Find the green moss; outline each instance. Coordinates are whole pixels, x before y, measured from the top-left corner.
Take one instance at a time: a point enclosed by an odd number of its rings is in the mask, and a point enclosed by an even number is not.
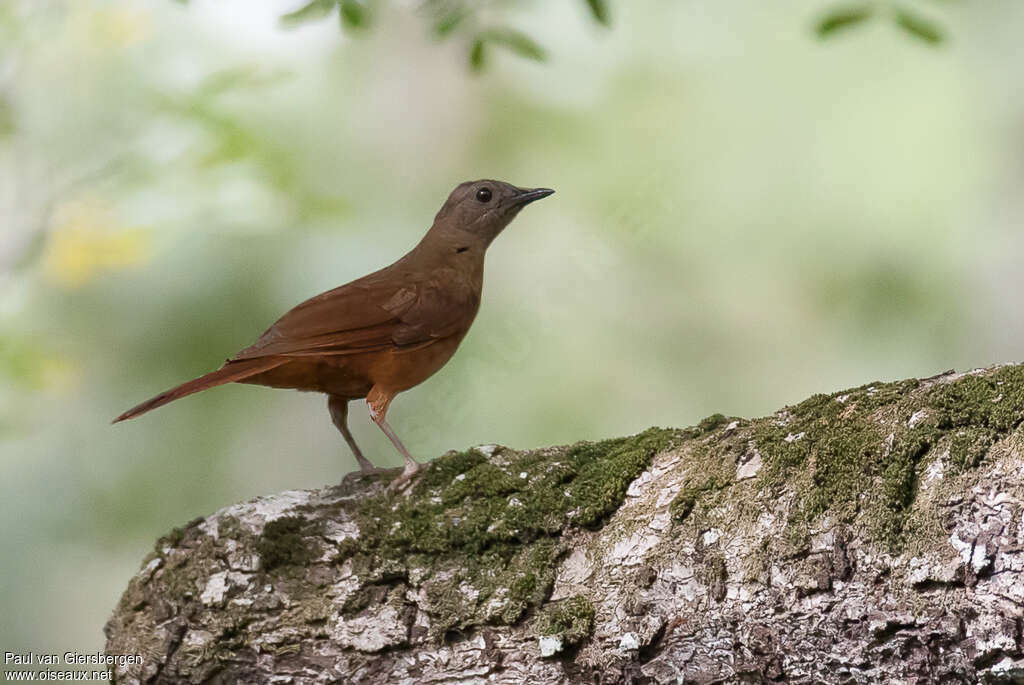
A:
[[[950,462],[956,472],[976,467],[994,442],[1015,429],[1024,421],[1024,365],[1002,367],[989,374],[965,376],[955,382],[937,386],[929,396],[929,405],[937,411],[936,427],[952,432],[953,436],[950,446]]]
[[[528,543],[540,537],[560,532],[566,525],[596,526],[620,505],[630,482],[639,476],[654,454],[666,447],[672,431],[652,429],[633,437],[574,445],[560,454],[520,453],[490,464],[482,454],[472,451],[443,456],[430,465],[409,497],[380,496],[362,504],[358,513],[361,549],[391,557],[410,554],[476,553],[502,545]]]
[[[715,430],[731,420],[719,414],[707,418],[695,428],[687,429],[689,435],[704,439],[692,441],[684,450],[685,460],[687,465],[680,490],[670,504],[669,508],[673,522],[680,523],[687,521],[698,506],[711,504],[717,494],[734,483],[738,457],[747,451],[747,433],[744,429],[733,432]]]
[[[516,622],[528,608],[540,605],[546,598],[554,582],[555,562],[564,550],[560,544],[550,539],[545,539],[526,547],[513,558],[510,564],[505,565],[504,570],[496,576],[491,588],[507,588],[506,600],[500,610],[500,618],[502,622],[509,624]],[[494,615],[487,617],[493,619]]]
[[[584,596],[576,595],[545,607],[538,615],[534,624],[534,630],[538,636],[559,636],[565,645],[576,645],[591,636],[593,630],[595,613],[593,605]]]
[[[679,523],[684,521],[690,516],[698,501],[703,495],[723,489],[731,483],[732,479],[726,480],[714,474],[710,474],[701,471],[693,473],[670,504],[670,511],[673,521]]]
[[[630,483],[645,469],[654,455],[666,448],[675,433],[667,430],[651,429],[633,437],[578,444],[557,452],[501,453],[489,459],[475,450],[442,456],[429,465],[408,496],[384,494],[360,503],[354,514],[360,530],[359,538],[343,549],[369,583],[389,573],[392,578],[407,578],[413,569],[425,570],[429,611],[439,629],[461,628],[480,622],[514,623],[531,608],[541,605],[551,589],[556,561],[563,552],[559,535],[566,527],[597,527],[620,506]]]
[[[540,606],[546,598],[554,581],[555,562],[563,550],[555,539],[546,538],[512,552],[509,548],[491,551],[457,561],[452,558],[439,561],[431,578],[423,583],[426,610],[432,617],[432,631],[435,636],[440,636],[452,629],[460,630],[484,623],[515,624],[530,607]]]
[[[730,419],[721,413],[715,413],[703,419],[695,426],[683,430],[683,434],[687,437],[696,438],[703,436],[707,434],[730,421]]]
[[[1024,366],[1014,366],[930,386],[920,391],[921,383],[915,380],[892,383],[876,383],[829,395],[817,395],[770,418],[755,422],[754,439],[766,463],[760,475],[762,487],[770,488],[783,481],[794,486],[797,498],[790,524],[807,524],[827,512],[849,522],[863,513],[872,536],[896,548],[902,544],[903,525],[916,496],[922,463],[939,444],[949,446],[951,472],[956,474],[979,465],[993,443],[1024,422]],[[910,426],[909,418],[922,409],[927,416]]]
[[[163,587],[159,594],[170,597],[179,598],[194,597],[200,593],[211,575],[211,566],[216,566],[213,541],[206,537],[190,538],[188,526],[185,531],[186,548],[189,542],[197,543],[186,550],[181,550],[163,557],[164,563],[154,574],[150,582]]]
[[[1002,367],[989,374],[964,376],[955,382],[937,386],[930,395],[930,404],[945,413],[945,422],[952,426],[983,426],[1002,432],[1007,432],[1017,427],[1024,419],[1024,365]]]
[[[696,503],[698,492],[693,489],[688,487],[683,487],[670,504],[670,513],[673,520],[677,522],[683,522],[689,517]]]
[[[205,579],[204,570],[192,561],[194,555],[172,550],[193,545],[209,553],[213,543],[197,531],[202,519],[194,519],[184,526],[174,528],[156,541],[154,551],[146,563],[156,558],[162,559],[163,563],[156,571],[151,582],[165,586],[167,596],[176,597],[192,596],[200,590]],[[195,558],[204,558],[197,554]]]
[[[298,516],[287,516],[270,521],[265,525],[262,533],[255,543],[255,547],[261,558],[263,570],[268,571],[285,566],[304,566],[317,556],[315,543],[311,544],[309,537],[317,533],[306,519]]]
[[[176,527],[158,539],[155,544],[155,553],[162,554],[164,549],[169,547],[173,548],[178,546],[184,538],[184,528],[180,527]]]
[[[175,567],[166,567],[157,574],[158,582],[166,588],[161,594],[179,599],[195,596],[200,590],[201,586],[197,577],[198,573],[187,565]]]
[[[858,511],[860,494],[879,481],[878,496],[881,515],[874,518],[872,528],[876,536],[895,544],[906,511],[912,501],[915,488],[917,462],[931,443],[912,431],[896,436],[888,444],[886,432],[875,417],[876,412],[898,411],[897,404],[919,385],[916,380],[897,383],[877,383],[830,395],[816,395],[784,412],[790,420],[781,422],[773,418],[761,420],[755,428],[754,437],[765,463],[761,477],[764,484],[783,479],[795,484],[797,500],[791,525],[806,524],[828,511],[844,519],[853,517]]]
[[[218,537],[222,538],[239,540],[248,535],[237,518],[233,516],[224,515],[218,521]]]
[[[988,428],[971,426],[954,431],[950,443],[950,464],[952,472],[956,473],[961,472],[977,467],[981,462],[999,436],[997,432]]]

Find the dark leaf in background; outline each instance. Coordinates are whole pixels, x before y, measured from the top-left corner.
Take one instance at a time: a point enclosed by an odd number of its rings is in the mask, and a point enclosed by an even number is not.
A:
[[[930,20],[902,8],[895,9],[895,19],[898,25],[905,31],[913,36],[933,45],[939,44],[944,40],[944,36],[943,32],[939,26]]]
[[[463,7],[459,7],[450,10],[438,18],[433,27],[436,37],[445,37],[452,33],[463,21],[471,13]]]
[[[474,41],[470,50],[469,57],[470,65],[473,70],[478,71],[482,69],[485,63],[485,47],[484,40],[480,38],[474,39]]]
[[[488,29],[478,37],[485,42],[502,46],[510,50],[520,56],[538,61],[545,61],[546,53],[542,47],[530,37],[517,30],[509,28]]]
[[[280,20],[283,26],[292,27],[311,21],[321,19],[329,14],[336,4],[336,0],[312,0],[312,1],[294,11],[282,16]]]
[[[608,4],[605,0],[587,0],[587,4],[594,18],[600,23],[606,26],[610,25],[610,18]]]
[[[816,32],[819,37],[826,37],[838,31],[858,25],[872,17],[874,11],[872,5],[860,5],[860,6],[836,8],[832,10],[821,19],[816,28]]]
[[[351,29],[358,29],[363,28],[369,24],[369,13],[365,5],[358,0],[340,0],[340,19],[343,27]]]

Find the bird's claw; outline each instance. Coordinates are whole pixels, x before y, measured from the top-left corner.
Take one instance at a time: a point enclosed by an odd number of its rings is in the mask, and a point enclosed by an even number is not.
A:
[[[379,479],[396,470],[392,468],[374,467],[369,468],[361,468],[357,470],[349,472],[342,477],[342,483],[359,482],[368,479]]]
[[[387,490],[389,493],[393,493],[402,491],[410,485],[414,478],[422,469],[422,465],[417,462],[412,462],[407,464],[404,470],[388,485]]]

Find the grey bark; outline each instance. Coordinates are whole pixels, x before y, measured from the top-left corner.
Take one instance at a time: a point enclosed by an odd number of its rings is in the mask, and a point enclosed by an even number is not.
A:
[[[814,399],[761,420],[712,418],[699,428],[673,432],[644,463],[609,510],[579,525],[579,506],[532,538],[513,529],[501,571],[476,569],[487,550],[454,547],[399,556],[365,547],[370,503],[387,513],[409,496],[444,501],[456,531],[474,493],[451,492],[441,475],[418,491],[388,499],[381,479],[351,477],[337,487],[281,493],[228,507],[161,539],[131,583],[106,627],[108,654],[144,654],[144,664],[119,667],[116,682],[431,683],[923,683],[1024,682],[1024,392],[1021,367],[1003,367],[898,384],[878,384]],[[531,470],[504,475],[528,481],[566,461],[569,447],[523,452],[488,445],[477,468],[492,468],[497,475],[528,462]],[[544,542],[554,551],[531,568],[517,549]],[[535,593],[517,604],[512,601],[525,576],[536,582]],[[512,512],[525,495],[506,497]],[[569,494],[575,475],[559,483]]]

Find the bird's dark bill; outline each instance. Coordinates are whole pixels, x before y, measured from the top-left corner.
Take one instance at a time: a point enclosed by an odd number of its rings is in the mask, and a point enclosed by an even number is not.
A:
[[[517,204],[524,205],[548,196],[554,193],[554,190],[546,188],[533,189],[525,190],[514,199]]]

